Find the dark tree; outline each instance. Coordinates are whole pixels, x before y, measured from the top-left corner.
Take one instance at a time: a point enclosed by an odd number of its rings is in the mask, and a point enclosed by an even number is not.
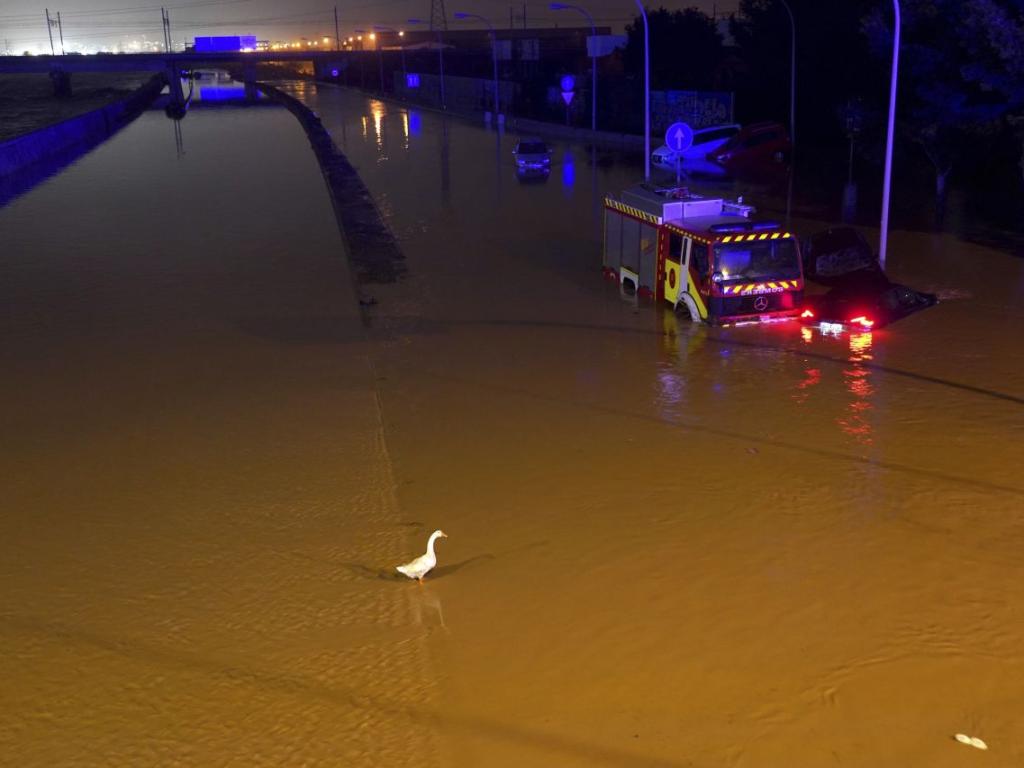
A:
[[[904,0],[901,33],[899,96],[897,119],[898,131],[920,147],[934,169],[937,217],[941,222],[949,175],[957,163],[974,147],[991,142],[1024,98],[1022,50],[1024,39],[1020,3],[1013,0]],[[890,18],[877,11],[865,16],[864,27],[874,55],[888,63],[891,57],[893,37]]]
[[[719,68],[724,58],[722,37],[711,17],[695,8],[671,12],[662,7],[654,11],[648,10],[648,15],[651,57],[650,62],[651,90],[711,90],[716,87]],[[636,77],[643,77],[644,55],[643,18],[637,17],[626,29],[628,37],[625,58],[626,71]]]
[[[869,97],[881,88],[878,65],[869,58],[860,22],[867,8],[877,5],[880,0],[853,0],[837,3],[814,0],[788,0],[795,19],[797,38],[797,121],[802,143],[841,140],[841,127],[834,118],[838,109],[852,99]],[[738,115],[742,121],[773,119],[788,124],[791,39],[791,28],[785,7],[780,0],[741,0],[738,12],[730,21],[730,29],[740,66],[734,84]]]

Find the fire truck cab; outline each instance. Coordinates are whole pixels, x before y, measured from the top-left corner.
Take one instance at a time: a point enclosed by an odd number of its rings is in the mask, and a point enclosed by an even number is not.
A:
[[[605,274],[615,280],[625,289],[667,301],[674,309],[685,307],[692,320],[721,325],[745,322],[762,322],[792,318],[801,312],[804,282],[797,238],[772,221],[753,219],[754,208],[739,201],[699,196],[684,188],[661,189],[639,184],[623,192],[619,199],[609,196],[605,198],[604,249],[603,265]]]

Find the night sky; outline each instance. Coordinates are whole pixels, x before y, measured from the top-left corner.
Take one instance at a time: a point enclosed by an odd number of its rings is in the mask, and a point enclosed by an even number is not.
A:
[[[190,40],[198,34],[253,34],[265,40],[293,40],[302,37],[333,36],[333,3],[298,0],[286,4],[272,0],[195,0],[169,3],[174,41]],[[160,4],[133,4],[126,0],[52,0],[51,15],[61,12],[66,49],[122,46],[133,40],[161,41]],[[43,6],[34,0],[6,0],[0,13],[0,52],[19,54],[25,50],[41,53],[49,47]],[[429,18],[430,0],[355,0],[338,5],[342,34],[377,24],[403,27],[409,18]],[[581,3],[595,16],[596,22],[620,31],[636,12],[633,0],[587,0]],[[449,17],[458,9],[488,16],[496,26],[508,27],[510,4],[507,0],[445,0]],[[583,18],[572,12],[550,12],[547,2],[530,1],[526,5],[529,26],[578,25]],[[667,0],[648,4],[674,9],[694,6],[710,13],[726,14],[735,10],[739,0]],[[513,3],[515,13],[521,17],[523,3]],[[451,27],[472,26],[467,22],[449,22]]]

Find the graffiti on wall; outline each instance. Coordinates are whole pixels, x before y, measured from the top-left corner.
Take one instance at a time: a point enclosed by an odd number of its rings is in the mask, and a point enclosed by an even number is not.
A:
[[[652,127],[655,133],[663,131],[674,122],[681,121],[696,129],[733,122],[733,93],[727,92],[676,91],[652,91],[651,96],[651,116]]]

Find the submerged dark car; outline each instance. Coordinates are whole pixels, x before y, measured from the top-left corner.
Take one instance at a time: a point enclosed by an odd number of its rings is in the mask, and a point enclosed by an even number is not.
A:
[[[827,331],[855,330],[864,331],[879,328],[937,303],[937,297],[933,294],[918,292],[904,285],[892,282],[881,268],[871,248],[859,232],[849,227],[831,228],[810,238],[804,245],[803,252],[805,278],[830,288],[826,293],[806,296],[801,321],[818,326]]]
[[[551,150],[545,142],[538,138],[522,138],[517,143],[513,150],[517,171],[521,173],[549,173],[551,162]]]

